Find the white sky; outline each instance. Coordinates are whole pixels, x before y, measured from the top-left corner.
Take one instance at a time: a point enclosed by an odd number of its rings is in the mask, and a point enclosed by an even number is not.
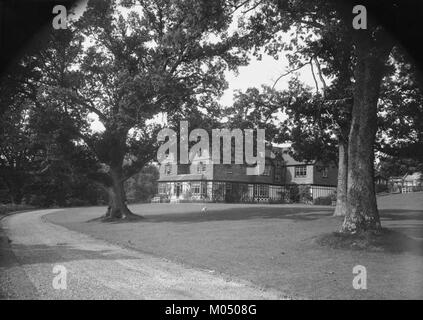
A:
[[[283,58],[276,60],[271,56],[263,54],[261,62],[254,57],[251,57],[250,65],[239,68],[239,73],[237,76],[232,72],[227,71],[226,76],[229,86],[220,100],[223,105],[228,106],[232,105],[233,101],[233,95],[236,90],[244,91],[251,87],[255,87],[259,88],[263,85],[272,86],[279,76],[290,70],[287,59]],[[289,80],[294,74],[298,74],[299,79],[306,84],[312,87],[315,86],[311,71],[308,65],[295,73],[285,76],[278,81],[275,88],[280,90],[287,89]],[[320,82],[319,85],[321,87]]]

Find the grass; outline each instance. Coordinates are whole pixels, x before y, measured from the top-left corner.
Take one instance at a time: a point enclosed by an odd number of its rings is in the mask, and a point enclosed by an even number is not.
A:
[[[347,234],[339,232],[335,232],[321,236],[317,239],[317,243],[332,248],[337,249],[358,250],[377,251],[389,253],[396,253],[411,252],[417,254],[423,255],[423,248],[421,245],[420,247],[421,241],[416,240],[402,233],[384,228],[378,232],[373,231],[367,231],[356,234]]]
[[[48,220],[74,230],[127,247],[202,269],[216,271],[236,278],[248,280],[260,286],[274,288],[294,297],[318,299],[386,299],[423,298],[423,257],[421,252],[423,237],[423,192],[403,195],[385,196],[378,199],[383,226],[391,230],[379,238],[366,234],[358,243],[358,251],[352,244],[355,240],[344,238],[339,242],[339,234],[334,234],[341,226],[342,218],[332,217],[333,207],[294,205],[207,204],[207,213],[201,213],[203,204],[153,204],[133,205],[129,208],[135,213],[143,216],[144,220],[133,222],[109,222],[89,221],[102,215],[105,208],[76,208],[46,216]],[[366,267],[368,278],[368,290],[354,290],[352,286],[352,268],[359,264]]]

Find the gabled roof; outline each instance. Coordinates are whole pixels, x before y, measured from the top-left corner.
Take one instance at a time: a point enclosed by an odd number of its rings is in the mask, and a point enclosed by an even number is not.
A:
[[[307,163],[303,161],[298,161],[293,158],[290,154],[290,151],[293,150],[289,147],[272,147],[272,153],[278,154],[281,155],[285,163],[284,164],[288,166],[291,165],[295,165],[314,164],[315,162],[316,161],[312,161],[308,163]]]
[[[404,181],[414,181],[423,179],[422,173],[420,172],[416,172],[412,174],[406,174],[404,177]]]
[[[282,158],[284,162],[284,165],[298,165],[311,164],[315,164],[315,161],[311,161],[307,163],[303,161],[298,161],[293,158],[290,154],[291,148],[289,147],[277,147],[266,145],[265,152],[265,158],[268,159],[274,159],[278,157]],[[205,151],[205,153],[202,157],[196,156],[194,157],[193,162],[198,162],[202,160],[204,161],[205,160],[210,159],[211,155],[208,151]]]

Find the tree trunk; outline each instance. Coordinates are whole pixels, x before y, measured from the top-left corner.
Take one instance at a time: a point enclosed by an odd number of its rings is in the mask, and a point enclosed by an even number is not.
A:
[[[107,216],[113,219],[124,218],[134,215],[129,209],[126,204],[125,190],[124,189],[122,175],[122,168],[116,167],[110,168],[109,174],[113,185],[107,187],[107,189],[109,200],[109,206],[106,215]]]
[[[355,69],[354,101],[352,111],[352,122],[349,136],[348,159],[348,171],[347,184],[348,188],[347,199],[347,210],[342,228],[342,232],[355,233],[370,230],[379,230],[381,226],[377,207],[374,184],[374,145],[377,128],[377,105],[381,83],[385,68],[385,63],[388,57],[391,47],[386,45],[384,49],[374,44],[370,36],[359,40],[356,44],[357,59]]]
[[[337,196],[336,205],[334,213],[334,216],[345,216],[347,211],[347,186],[348,164],[348,143],[341,141],[340,140],[338,148],[339,152],[338,169]]]

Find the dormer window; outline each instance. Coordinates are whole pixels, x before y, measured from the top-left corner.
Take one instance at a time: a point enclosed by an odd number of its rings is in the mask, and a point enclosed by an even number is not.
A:
[[[328,168],[326,167],[322,169],[322,177],[324,178],[328,178]]]
[[[197,166],[197,173],[202,173],[206,171],[206,164],[202,163],[204,162],[199,162],[199,164]]]
[[[303,178],[307,177],[307,167],[306,165],[302,165],[300,166],[295,166],[295,178]]]
[[[277,180],[277,182],[281,181],[282,174],[282,170],[280,166],[279,167],[277,166],[275,170],[274,177],[276,182]]]

